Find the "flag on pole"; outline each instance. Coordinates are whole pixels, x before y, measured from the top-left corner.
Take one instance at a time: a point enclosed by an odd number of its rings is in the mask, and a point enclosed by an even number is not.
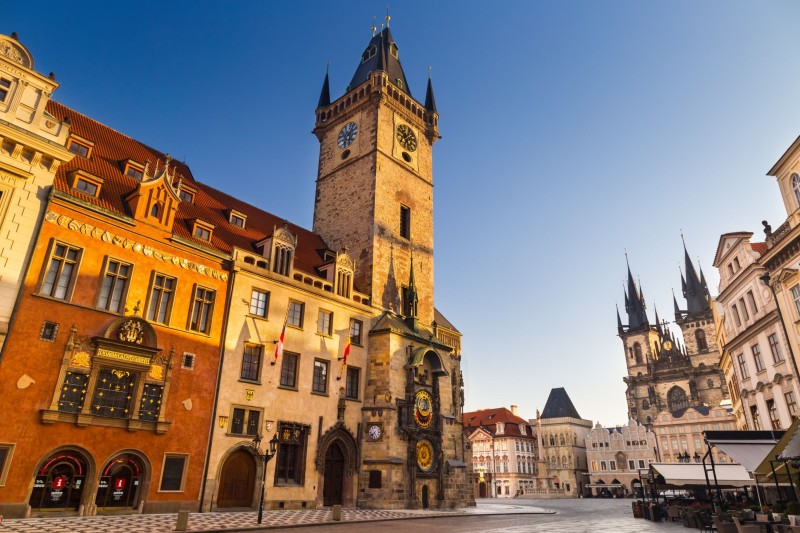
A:
[[[340,368],[340,373],[336,380],[341,380],[342,375],[347,365],[347,358],[350,352],[351,346],[351,339],[349,335],[348,336],[347,342],[344,349],[343,356],[338,360],[342,361],[342,365]]]
[[[279,339],[276,346],[273,362],[270,364],[275,365],[280,356],[282,355],[283,351],[285,335],[286,328],[286,324],[288,320],[288,316],[286,321],[285,320]]]

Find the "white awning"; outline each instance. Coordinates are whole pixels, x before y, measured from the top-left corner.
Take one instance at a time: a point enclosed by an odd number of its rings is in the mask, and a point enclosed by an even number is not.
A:
[[[757,442],[713,442],[714,446],[736,462],[740,464],[749,472],[753,472],[770,452],[777,441]],[[719,467],[719,464],[714,465]]]
[[[682,486],[697,486],[706,485],[706,479],[704,467],[701,463],[651,463],[653,470],[665,478],[665,485]],[[740,487],[755,485],[755,482],[745,468],[739,464],[723,464],[715,464],[716,479],[719,486]],[[709,469],[708,474],[710,483],[714,486],[714,473]]]

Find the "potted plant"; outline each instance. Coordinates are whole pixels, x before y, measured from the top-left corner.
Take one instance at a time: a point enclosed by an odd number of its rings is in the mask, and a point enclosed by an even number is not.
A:
[[[756,512],[756,520],[760,522],[768,522],[770,517],[770,508],[766,505],[762,505]]]
[[[772,505],[771,511],[774,522],[779,523],[782,521],[782,514],[784,510],[784,506],[779,502],[777,502]]]
[[[786,509],[786,513],[789,521],[789,525],[798,525],[798,517],[800,514],[800,502],[793,501],[787,503]]]

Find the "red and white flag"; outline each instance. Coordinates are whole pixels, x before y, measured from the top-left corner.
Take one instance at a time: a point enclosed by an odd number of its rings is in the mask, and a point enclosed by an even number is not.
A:
[[[343,353],[342,362],[345,367],[347,364],[347,358],[350,352],[351,346],[351,340],[349,335],[348,339]]]
[[[276,347],[274,357],[272,364],[274,365],[282,354],[283,352],[285,335],[286,327],[286,321],[285,321],[278,341]]]

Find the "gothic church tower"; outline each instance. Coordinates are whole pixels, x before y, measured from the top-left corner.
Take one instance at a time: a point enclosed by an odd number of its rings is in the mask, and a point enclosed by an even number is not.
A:
[[[315,133],[321,143],[313,227],[332,250],[347,249],[356,262],[355,286],[368,295],[376,315],[369,328],[368,364],[360,433],[361,467],[359,473],[358,506],[370,508],[441,508],[474,505],[470,476],[471,462],[465,458],[466,441],[462,430],[463,388],[460,365],[460,334],[434,307],[432,146],[439,138],[437,112],[430,79],[424,104],[413,98],[400,62],[399,49],[387,25],[370,39],[345,94],[332,102],[327,73],[316,112]]]

